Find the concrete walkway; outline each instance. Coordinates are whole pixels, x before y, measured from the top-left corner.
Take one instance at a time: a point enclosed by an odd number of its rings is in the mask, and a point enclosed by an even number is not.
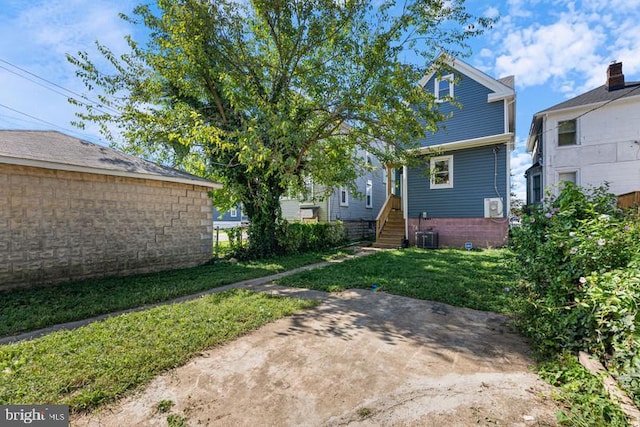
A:
[[[8,344],[26,340],[34,339],[58,330],[72,330],[86,325],[90,323],[98,321],[128,313],[142,311],[155,307],[183,302],[195,299],[205,295],[222,292],[234,288],[242,288],[256,290],[262,285],[268,284],[280,278],[299,273],[304,271],[311,270],[342,262],[346,260],[371,254],[380,250],[375,248],[365,247],[358,247],[358,253],[334,260],[307,265],[298,268],[275,274],[238,282],[214,288],[194,294],[188,295],[157,303],[109,313],[77,321],[69,322],[12,336],[0,338],[0,345]],[[313,297],[317,298],[320,295],[315,293],[310,294],[304,290],[292,291],[294,292],[282,290],[279,292],[289,294],[295,294],[301,297]],[[276,287],[273,287],[271,292],[275,292]],[[265,290],[261,288],[258,290]]]

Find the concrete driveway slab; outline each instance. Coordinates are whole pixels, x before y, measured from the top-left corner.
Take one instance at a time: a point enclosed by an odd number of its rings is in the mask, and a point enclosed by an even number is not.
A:
[[[210,349],[183,366],[158,377],[142,391],[98,412],[74,417],[73,426],[167,425],[167,414],[156,411],[157,402],[168,399],[174,402],[171,412],[186,418],[187,425],[225,426],[453,426],[482,425],[535,426],[555,425],[556,405],[546,397],[551,389],[530,370],[529,348],[523,338],[509,330],[505,316],[364,290],[352,290],[337,294],[307,291],[304,296],[323,299],[317,308],[269,324],[224,346]],[[302,291],[263,285],[261,290],[292,295]]]

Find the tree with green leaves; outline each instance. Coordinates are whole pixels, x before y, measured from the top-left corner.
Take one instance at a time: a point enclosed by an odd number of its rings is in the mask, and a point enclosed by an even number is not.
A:
[[[491,19],[474,17],[466,11],[462,0],[157,0],[157,4],[136,6],[133,16],[121,16],[133,24],[144,26],[150,35],[144,44],[128,37],[130,52],[119,56],[98,42],[99,51],[108,61],[110,70],[100,70],[84,51],[69,57],[89,91],[98,90],[101,105],[75,102],[82,107],[77,125],[97,121],[105,137],[127,151],[179,167],[222,183],[225,187],[214,195],[214,204],[223,209],[241,201],[250,220],[249,239],[253,256],[266,256],[280,252],[277,236],[282,223],[279,200],[288,191],[301,191],[307,178],[328,188],[350,184],[369,165],[355,153],[361,147],[385,162],[406,161],[416,140],[428,130],[435,130],[443,117],[434,106],[434,95],[419,88],[417,83],[430,67],[438,67],[439,52],[459,55],[469,48],[465,41],[491,24]]]

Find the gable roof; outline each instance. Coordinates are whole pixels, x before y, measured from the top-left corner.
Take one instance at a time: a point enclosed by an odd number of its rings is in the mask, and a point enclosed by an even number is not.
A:
[[[627,82],[624,88],[611,91],[607,90],[606,84],[587,92],[536,113],[536,116],[545,113],[594,104],[605,102],[609,102],[617,100],[617,99],[640,95],[640,82]]]
[[[526,147],[527,152],[532,152],[538,134],[542,128],[543,115],[549,113],[562,111],[580,107],[604,105],[619,99],[640,96],[640,82],[627,82],[624,88],[610,91],[608,90],[606,85],[603,85],[577,96],[535,113],[533,116]]]
[[[191,174],[167,167],[126,154],[111,148],[102,146],[54,131],[12,130],[0,130],[0,163],[11,164],[61,170],[109,175],[183,183],[203,186],[220,189],[221,185]]]
[[[515,97],[514,85],[515,77],[511,76],[496,79],[490,76],[476,68],[457,58],[453,58],[443,53],[438,56],[434,63],[440,62],[445,64],[451,68],[472,79],[486,87],[492,92],[488,96],[488,102],[498,101],[506,98]],[[419,85],[423,88],[426,84],[436,72],[435,68],[429,72],[420,80]]]

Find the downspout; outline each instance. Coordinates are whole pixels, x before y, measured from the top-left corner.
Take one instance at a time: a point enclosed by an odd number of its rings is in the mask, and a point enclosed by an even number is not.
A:
[[[405,239],[409,240],[408,239],[409,234],[408,213],[408,190],[407,186],[408,178],[407,180],[408,169],[406,165],[403,165],[402,190],[402,204],[403,216],[405,220]]]
[[[514,105],[513,110],[513,121],[514,125],[513,134],[512,140],[506,143],[507,168],[506,169],[506,188],[506,216],[507,220],[510,216],[511,208],[511,165],[510,156],[512,151],[515,150],[515,119],[516,121],[515,112],[515,101],[516,103],[515,96],[507,104],[507,112],[511,111],[510,110],[509,106],[513,104]],[[510,130],[507,123],[506,133],[509,133]]]

